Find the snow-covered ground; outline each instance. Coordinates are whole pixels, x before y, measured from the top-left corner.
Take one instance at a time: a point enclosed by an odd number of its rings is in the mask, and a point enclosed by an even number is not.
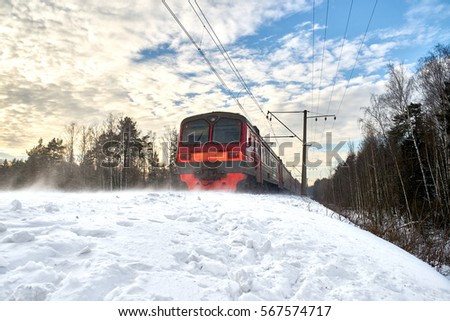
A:
[[[450,300],[450,281],[423,262],[395,246],[349,224],[339,220],[337,216],[311,200],[293,196],[187,192],[153,192],[137,191],[110,193],[70,193],[24,191],[0,193],[0,300]]]

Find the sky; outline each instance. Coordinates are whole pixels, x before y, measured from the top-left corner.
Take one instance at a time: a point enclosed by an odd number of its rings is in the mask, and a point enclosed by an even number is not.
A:
[[[308,169],[309,184],[317,177],[328,176],[338,157],[345,159],[349,141],[357,147],[362,138],[360,120],[363,116],[363,107],[370,106],[370,95],[383,93],[388,63],[404,63],[413,73],[419,59],[425,56],[437,43],[446,44],[450,43],[450,2],[442,0],[291,0],[285,1],[257,0],[235,1],[215,0],[165,1],[195,43],[194,45],[161,0],[154,0],[126,2],[115,0],[76,1],[0,0],[0,116],[2,120],[0,134],[0,158],[25,158],[27,151],[37,144],[39,137],[47,142],[54,137],[64,137],[64,127],[72,122],[82,125],[102,126],[109,113],[133,118],[142,132],[150,131],[161,133],[167,128],[177,128],[182,119],[193,114],[215,111],[229,111],[243,114],[266,135],[290,135],[274,118],[270,123],[265,117],[267,112],[309,110],[309,116],[329,114],[337,116],[308,120],[308,142],[315,142],[308,155],[310,163],[321,163]],[[275,149],[291,167],[295,176],[299,176],[301,143],[291,139],[272,139]],[[245,90],[210,37],[214,31],[250,91]],[[279,118],[300,136],[303,122],[302,114],[278,114]],[[201,9],[213,29],[206,29],[195,13]],[[206,57],[225,84],[225,89],[202,55]]]

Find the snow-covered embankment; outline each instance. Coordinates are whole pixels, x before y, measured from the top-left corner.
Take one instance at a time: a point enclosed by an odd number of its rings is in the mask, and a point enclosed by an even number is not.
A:
[[[450,300],[450,281],[421,261],[389,243],[344,222],[313,201],[294,196],[217,193],[159,192],[85,193],[33,192],[0,192],[0,300]]]

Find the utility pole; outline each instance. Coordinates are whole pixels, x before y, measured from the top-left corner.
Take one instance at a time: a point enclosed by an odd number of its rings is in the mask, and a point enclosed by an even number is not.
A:
[[[304,110],[303,113],[303,140],[302,161],[302,169],[301,190],[301,195],[306,195],[307,193],[307,164],[306,166],[307,158],[307,117],[308,110]]]
[[[271,115],[276,119],[289,131],[298,139],[302,142],[302,156],[301,191],[301,195],[307,196],[307,189],[308,185],[307,180],[307,147],[310,146],[307,142],[307,118],[315,118],[317,122],[317,118],[325,118],[326,121],[328,117],[334,117],[336,120],[336,115],[324,115],[308,116],[309,111],[305,109],[306,110],[300,111],[276,112],[272,112],[268,111],[267,116],[271,121]],[[301,139],[285,124],[278,118],[273,114],[280,113],[296,114],[303,113],[303,139]],[[292,137],[291,135],[287,137]]]

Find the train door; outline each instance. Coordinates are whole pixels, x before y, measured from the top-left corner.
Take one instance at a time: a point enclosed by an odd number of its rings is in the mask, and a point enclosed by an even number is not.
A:
[[[263,178],[262,175],[262,169],[261,148],[261,144],[259,136],[249,127],[247,127],[247,135],[248,139],[247,144],[247,155],[252,162],[252,166],[255,170],[255,178],[257,183],[262,183]]]
[[[262,168],[263,170],[262,150],[262,145],[260,139],[259,141],[259,137],[255,137],[255,160],[256,178],[256,182],[259,183],[263,183],[263,173]]]
[[[279,179],[278,184],[278,186],[281,190],[283,188],[285,183],[284,180],[283,166],[281,158],[278,158],[277,161],[278,179]]]

